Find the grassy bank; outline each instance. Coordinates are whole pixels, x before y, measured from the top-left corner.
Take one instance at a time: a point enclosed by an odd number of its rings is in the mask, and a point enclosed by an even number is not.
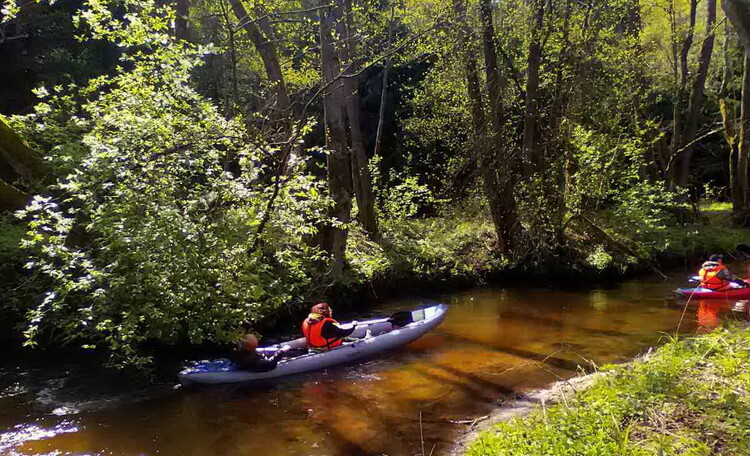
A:
[[[750,374],[746,368],[750,358],[750,332],[744,328],[720,329],[708,335],[687,339],[671,340],[646,359],[624,366],[605,367],[609,374],[596,381],[592,387],[562,403],[549,408],[539,408],[527,416],[502,423],[480,435],[468,448],[468,456],[501,455],[653,455],[745,455],[750,453],[750,429],[746,426],[750,418]]]

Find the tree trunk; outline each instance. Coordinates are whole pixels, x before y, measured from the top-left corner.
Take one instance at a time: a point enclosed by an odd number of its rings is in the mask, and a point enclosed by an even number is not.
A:
[[[737,126],[738,118],[728,101],[730,95],[728,87],[732,72],[731,57],[729,50],[729,44],[732,37],[732,32],[730,23],[725,20],[725,34],[722,49],[723,61],[723,72],[719,95],[719,100],[721,117],[724,136],[730,150],[728,163],[729,175],[729,193],[733,203],[733,212],[741,215],[744,211],[743,205],[744,197],[739,185],[738,174],[738,146],[737,142],[738,136]]]
[[[568,169],[569,159],[568,153],[570,140],[567,129],[561,128],[563,119],[567,108],[569,93],[564,87],[564,69],[570,65],[570,26],[572,11],[572,0],[566,0],[563,19],[562,40],[563,45],[559,51],[555,78],[554,95],[549,122],[549,132],[554,136],[545,140],[544,144],[546,157],[556,163],[556,173],[555,180],[557,188],[553,198],[556,202],[554,206],[554,224],[556,228],[556,237],[559,244],[564,244],[565,219],[567,208],[569,181]]]
[[[686,142],[683,136],[685,125],[685,103],[688,97],[687,88],[689,77],[689,55],[693,42],[697,13],[698,0],[689,0],[690,9],[689,14],[690,22],[687,30],[679,43],[676,36],[677,32],[676,12],[672,9],[672,32],[674,37],[675,81],[675,90],[674,97],[672,139],[670,145],[670,152],[671,158],[668,162],[673,162],[665,171],[665,176],[670,190],[674,190],[677,185],[680,166],[679,154],[681,149]]]
[[[352,176],[358,209],[358,217],[364,228],[372,238],[376,238],[378,234],[378,228],[372,184],[368,160],[361,129],[359,96],[358,91],[358,77],[354,76],[343,77],[344,102],[351,147]],[[355,74],[360,70],[356,58],[356,43],[352,17],[351,0],[345,0],[344,7],[345,20],[340,22],[341,35],[346,42],[341,46],[341,60],[345,65],[349,74]]]
[[[730,150],[729,157],[729,190],[731,198],[733,202],[733,212],[738,215],[744,211],[744,198],[743,193],[739,185],[738,166],[738,133],[735,129],[736,118],[732,117],[726,98],[720,99],[720,109],[722,117],[722,123],[724,131],[724,135]]]
[[[750,52],[750,0],[722,0],[722,5],[727,17],[732,23],[740,38],[746,52]]]
[[[705,86],[713,50],[715,33],[714,28],[716,17],[716,0],[707,0],[707,12],[706,29],[708,34],[703,42],[699,58],[698,69],[694,79],[687,113],[685,121],[685,128],[682,137],[685,145],[681,146],[683,150],[676,163],[678,167],[675,179],[676,185],[685,186],[688,180],[694,147],[690,143],[694,138],[697,132],[698,124],[705,96],[704,95]]]
[[[47,171],[47,167],[42,158],[21,139],[18,135],[10,126],[4,116],[0,115],[0,178],[7,180],[14,180],[20,177],[30,182],[43,178]]]
[[[389,72],[391,64],[391,56],[390,54],[386,57],[383,74],[378,121],[374,151],[375,158],[381,154],[381,148],[385,117],[385,112],[387,96],[387,89],[389,76]],[[388,26],[388,38],[387,47],[389,53],[391,50],[394,32],[394,15],[395,7],[391,6],[390,18]]]
[[[328,89],[323,95],[324,112],[326,131],[326,141],[329,152],[327,156],[327,172],[330,195],[334,202],[331,215],[334,220],[333,225],[326,228],[323,234],[322,246],[333,255],[335,272],[339,272],[343,269],[348,231],[346,225],[351,221],[351,197],[352,189],[350,153],[346,141],[346,130],[344,112],[345,105],[343,83],[339,75],[341,65],[333,41],[332,33],[334,25],[340,19],[338,7],[329,7],[320,10],[320,48],[323,83],[328,85]],[[320,6],[325,6],[324,0],[320,0]]]
[[[276,95],[274,114],[275,118],[287,124],[290,113],[290,101],[275,43],[273,39],[262,32],[262,28],[271,29],[266,16],[256,19],[251,18],[241,0],[229,0],[231,7],[241,26],[247,33],[261,57],[269,80]],[[285,133],[290,134],[288,124]]]
[[[750,153],[750,49],[745,52],[742,88],[742,96],[739,133],[737,167],[738,183],[739,191],[742,197],[741,206],[744,211],[747,211],[750,198],[750,190],[748,184],[750,170],[748,156]]]
[[[457,51],[464,63],[464,69],[472,124],[471,139],[474,152],[478,157],[475,161],[479,165],[483,191],[487,199],[498,239],[500,240],[504,233],[499,228],[502,221],[502,215],[499,210],[500,205],[497,175],[493,158],[495,151],[489,139],[478,67],[474,43],[475,39],[471,29],[466,23],[466,6],[463,0],[454,0],[453,5],[457,23],[462,25],[458,28]]]
[[[0,211],[9,210],[17,210],[25,207],[31,196],[24,192],[0,179]]]
[[[544,19],[544,4],[540,2],[533,2],[537,8],[532,29],[527,59],[526,82],[526,92],[524,118],[523,141],[523,158],[524,174],[528,176],[535,172],[542,172],[543,159],[538,148],[537,132],[538,128],[538,106],[539,72],[542,55],[540,36]]]
[[[693,43],[694,37],[694,32],[696,23],[698,0],[689,0],[690,7],[689,18],[689,27],[682,42],[680,57],[681,80],[681,84],[684,90],[686,88],[689,77],[689,53]]]
[[[493,19],[492,4],[492,0],[481,0],[480,6],[483,30],[483,46],[485,61],[485,72],[489,105],[490,109],[490,120],[496,141],[501,137],[503,123],[501,106],[502,102],[502,83],[498,66],[497,55],[495,45],[495,35]]]
[[[29,184],[33,184],[43,179],[48,171],[46,164],[41,157],[22,140],[10,126],[4,117],[0,114],[0,210],[13,210],[25,207],[30,195],[13,185],[20,180]]]
[[[495,35],[491,0],[481,0],[480,11],[483,30],[483,43],[487,90],[492,132],[483,151],[482,158],[479,162],[482,170],[485,191],[498,239],[498,248],[501,253],[510,253],[515,245],[519,228],[515,200],[515,172],[517,172],[517,160],[508,142],[504,140],[502,133],[503,126],[502,101],[503,84],[497,64],[497,55],[495,47]]]
[[[189,40],[188,16],[189,14],[189,0],[176,0],[175,9],[175,37],[179,40]]]
[[[224,26],[226,30],[229,50],[229,61],[230,69],[229,80],[230,78],[229,89],[230,93],[224,101],[224,106],[225,116],[229,118],[235,117],[235,112],[238,94],[238,77],[237,73],[238,67],[236,36],[236,30],[232,15],[228,10],[226,0],[220,0],[219,5],[221,9]]]

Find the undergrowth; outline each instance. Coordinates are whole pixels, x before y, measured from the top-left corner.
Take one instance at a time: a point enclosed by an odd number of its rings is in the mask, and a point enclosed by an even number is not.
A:
[[[543,275],[573,274],[594,277],[602,274],[619,275],[638,269],[644,270],[661,259],[684,258],[698,262],[704,257],[713,253],[735,252],[737,245],[750,243],[750,231],[735,225],[727,213],[704,211],[692,221],[665,220],[655,223],[631,216],[627,221],[605,212],[587,217],[588,223],[570,223],[558,245],[536,246],[537,254],[508,256],[498,255],[494,229],[491,221],[478,204],[467,204],[459,210],[449,210],[437,217],[423,218],[385,219],[381,223],[382,235],[378,243],[370,240],[356,224],[351,230],[347,253],[350,270],[344,281],[350,286],[385,278],[417,278],[425,280],[474,278],[481,279],[491,274],[514,271]]]

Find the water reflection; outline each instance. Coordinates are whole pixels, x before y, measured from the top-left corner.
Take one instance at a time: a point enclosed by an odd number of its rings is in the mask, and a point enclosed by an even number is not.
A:
[[[18,449],[28,442],[52,438],[61,434],[74,433],[79,431],[79,428],[71,422],[63,421],[51,427],[43,427],[36,424],[20,424],[15,426],[11,429],[0,434],[0,453],[8,455],[19,454]]]
[[[724,320],[728,319],[744,321],[750,320],[750,316],[748,313],[748,301],[744,300],[737,301],[717,299],[717,300],[699,300],[696,316],[697,325],[696,334],[704,334],[714,330],[721,325]]]
[[[72,374],[58,373],[42,382],[34,376],[7,375],[7,387],[0,387],[0,439],[0,453],[38,454],[57,451],[63,453],[164,454],[202,455],[207,454],[337,456],[360,454],[389,455],[420,454],[423,443],[427,453],[434,446],[436,455],[448,453],[456,436],[475,418],[522,393],[603,363],[624,361],[656,344],[665,332],[674,332],[685,305],[667,298],[685,276],[681,272],[670,282],[644,280],[628,282],[613,288],[589,290],[561,290],[537,288],[485,288],[433,298],[451,304],[446,320],[438,329],[406,347],[367,362],[291,378],[264,385],[176,391],[146,392],[136,401],[136,388],[129,394],[100,392],[109,381],[93,377],[86,383],[71,381]],[[681,329],[692,334],[716,327],[728,314],[748,318],[748,304],[709,300],[691,303]],[[377,313],[386,314],[416,305],[419,300],[402,300],[382,304]],[[75,422],[62,415],[76,412]],[[45,388],[54,394],[39,394]]]

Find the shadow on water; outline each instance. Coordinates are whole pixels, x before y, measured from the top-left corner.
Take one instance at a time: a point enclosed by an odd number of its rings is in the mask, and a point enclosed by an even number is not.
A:
[[[519,348],[504,346],[484,341],[479,341],[466,337],[453,334],[445,334],[444,337],[452,341],[470,345],[475,345],[493,351],[510,355],[527,360],[541,363],[572,372],[576,372],[582,369],[586,371],[593,368],[590,366],[583,366],[573,361],[561,358],[548,354],[537,353]]]
[[[582,332],[614,337],[625,337],[629,334],[625,332],[613,330],[587,327],[583,325],[579,325],[568,322],[564,322],[557,320],[534,315],[514,313],[508,311],[504,311],[498,317],[508,320],[522,321],[526,323],[532,322],[534,323],[557,328],[574,329]]]

